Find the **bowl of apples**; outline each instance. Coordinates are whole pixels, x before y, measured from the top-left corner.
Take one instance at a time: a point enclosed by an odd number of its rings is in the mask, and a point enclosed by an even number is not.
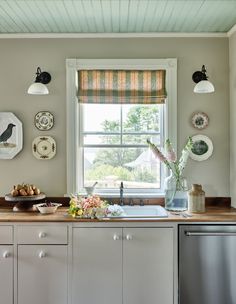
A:
[[[45,201],[46,202],[34,205],[39,211],[42,214],[51,214],[56,212],[58,207],[62,206],[62,204],[58,203],[49,202]]]

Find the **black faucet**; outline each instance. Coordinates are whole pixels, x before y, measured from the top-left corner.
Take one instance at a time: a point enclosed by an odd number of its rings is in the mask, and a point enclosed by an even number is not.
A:
[[[134,202],[132,198],[129,199],[129,204],[130,206],[134,206]]]
[[[140,206],[144,206],[144,200],[142,199],[140,199]]]
[[[120,205],[123,206],[124,204],[123,191],[124,187],[123,186],[123,182],[121,182],[120,187]]]

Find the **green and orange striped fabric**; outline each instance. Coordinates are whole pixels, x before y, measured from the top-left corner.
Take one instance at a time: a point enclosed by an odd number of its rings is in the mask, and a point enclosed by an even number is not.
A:
[[[164,103],[166,98],[165,76],[167,71],[163,70],[80,70],[78,73],[78,98],[80,103],[113,103],[136,104],[143,104]]]

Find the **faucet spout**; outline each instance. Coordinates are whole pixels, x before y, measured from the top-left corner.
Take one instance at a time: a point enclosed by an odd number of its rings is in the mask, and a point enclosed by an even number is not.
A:
[[[124,191],[123,188],[124,190],[123,183],[124,182],[121,182],[120,187],[120,205],[123,206],[124,205],[124,201],[123,192]]]

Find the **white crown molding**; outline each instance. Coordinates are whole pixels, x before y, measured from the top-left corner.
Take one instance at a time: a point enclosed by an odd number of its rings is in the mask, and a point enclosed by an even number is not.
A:
[[[67,38],[179,38],[223,38],[228,37],[228,33],[189,33],[163,32],[155,33],[149,32],[151,33],[8,33],[4,33],[0,34],[0,39],[37,39],[42,38],[40,39]]]
[[[227,33],[228,38],[229,37],[235,33],[236,31],[236,23]]]

